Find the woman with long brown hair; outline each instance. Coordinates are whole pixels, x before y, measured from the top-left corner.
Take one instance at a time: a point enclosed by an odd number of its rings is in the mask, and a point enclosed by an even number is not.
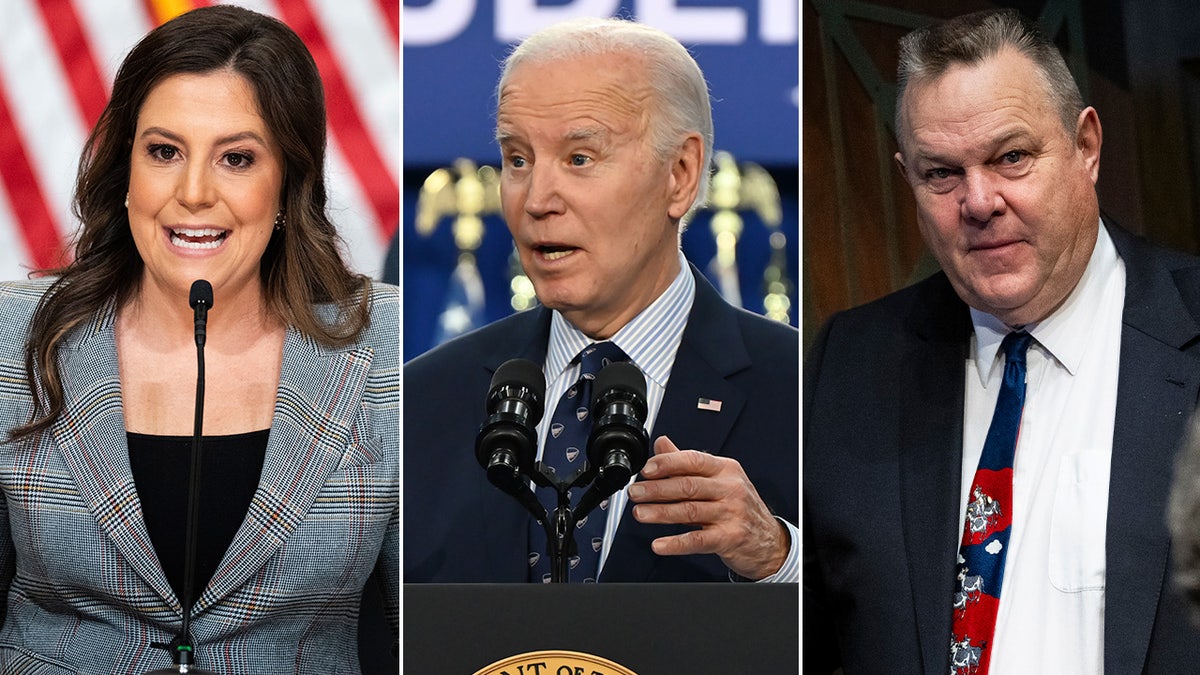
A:
[[[82,225],[73,262],[42,279],[0,285],[0,430],[8,429],[0,454],[0,581],[6,615],[0,634],[0,672],[138,672],[169,665],[171,652],[150,646],[175,640],[187,610],[196,665],[216,672],[356,673],[358,607],[364,583],[374,570],[383,581],[393,626],[398,612],[398,291],[351,272],[342,260],[338,234],[327,216],[324,180],[325,108],[319,73],[299,37],[275,19],[236,7],[217,6],[191,11],[153,30],[128,54],[114,82],[111,100],[87,142],[79,167],[74,210]],[[182,607],[187,470],[197,369],[190,287],[197,278],[211,282],[214,299],[207,323],[203,487],[192,607]]]

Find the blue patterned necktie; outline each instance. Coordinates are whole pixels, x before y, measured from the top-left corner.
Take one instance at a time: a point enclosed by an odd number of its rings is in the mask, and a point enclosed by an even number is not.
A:
[[[1033,337],[1023,331],[1007,334],[1000,347],[1005,352],[1005,370],[993,417],[968,499],[966,515],[958,560],[953,607],[953,632],[951,640],[951,675],[987,675],[1012,522],[1012,477],[1014,456],[1026,393],[1026,354]]]
[[[592,382],[603,367],[611,362],[629,359],[613,342],[600,342],[586,346],[574,360],[581,362],[580,377],[561,397],[554,412],[544,446],[542,464],[553,468],[558,480],[566,480],[586,463],[587,457],[587,442],[592,426],[591,412]],[[595,582],[609,501],[605,501],[576,526],[575,540],[578,545],[578,553],[569,558],[569,582]],[[530,581],[547,583],[551,580],[551,565],[544,528],[530,518]],[[539,488],[535,491],[549,514],[557,505],[557,497],[553,488]]]

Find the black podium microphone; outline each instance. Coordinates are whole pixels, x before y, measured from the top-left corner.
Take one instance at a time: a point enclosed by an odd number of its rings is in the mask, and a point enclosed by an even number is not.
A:
[[[155,642],[152,646],[170,649],[176,667],[151,671],[145,675],[168,675],[177,674],[204,675],[217,675],[209,671],[192,668],[195,658],[191,635],[191,610],[194,584],[199,493],[201,480],[203,417],[205,381],[204,347],[206,340],[207,311],[213,306],[213,288],[207,280],[196,280],[190,288],[189,302],[194,311],[194,332],[197,351],[197,377],[194,424],[191,452],[191,468],[189,480],[188,506],[185,533],[183,607],[182,627],[179,635],[168,645]]]
[[[605,498],[623,488],[644,466],[649,457],[649,437],[644,427],[647,412],[645,376],[637,366],[629,361],[612,362],[600,370],[593,384],[591,408],[593,417],[593,428],[588,440],[587,455],[588,461],[597,472],[592,484],[580,500],[574,514],[577,519],[584,517]]]
[[[486,402],[487,418],[477,434],[475,449],[477,461],[486,470],[488,479],[493,485],[516,498],[540,521],[544,518],[544,511],[528,484],[537,450],[536,427],[544,411],[545,382],[541,367],[529,360],[513,359],[501,364],[492,378]]]

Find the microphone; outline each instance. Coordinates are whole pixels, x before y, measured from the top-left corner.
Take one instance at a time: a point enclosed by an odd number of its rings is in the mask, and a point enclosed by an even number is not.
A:
[[[638,367],[630,362],[613,362],[599,371],[593,384],[592,408],[593,426],[588,442],[587,453],[589,463],[597,469],[597,475],[575,510],[575,518],[582,519],[602,500],[624,487],[644,466],[649,457],[649,438],[644,426],[647,413],[645,377]]]
[[[197,348],[197,378],[193,436],[191,450],[191,464],[185,537],[184,587],[182,600],[183,618],[180,634],[169,644],[154,643],[150,646],[171,650],[175,668],[153,670],[145,675],[167,675],[175,673],[189,673],[193,675],[216,675],[208,671],[192,668],[195,658],[190,630],[191,606],[193,598],[194,570],[202,456],[202,442],[205,377],[204,348],[206,337],[207,310],[213,306],[213,288],[207,280],[196,280],[191,287],[189,295],[189,305],[194,309],[195,341]]]
[[[190,289],[189,302],[194,311],[195,333],[195,340],[198,347],[202,348],[206,341],[206,330],[207,310],[213,306],[213,289],[209,282],[203,279],[194,281]],[[202,351],[199,358],[202,358]]]
[[[477,435],[475,449],[477,460],[486,471],[490,482],[503,491],[515,497],[541,521],[544,519],[544,510],[521,475],[531,475],[537,448],[536,427],[542,416],[545,382],[541,367],[529,360],[515,359],[505,362],[497,369],[492,379],[486,402],[486,411],[488,416]]]

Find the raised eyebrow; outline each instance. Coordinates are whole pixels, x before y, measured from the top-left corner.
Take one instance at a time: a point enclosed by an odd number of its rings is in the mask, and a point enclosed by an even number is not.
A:
[[[1008,150],[1003,150],[1004,147],[1009,145],[1016,141],[1022,145],[1027,145],[1030,138],[1029,133],[1024,130],[1016,129],[1003,134],[993,140],[993,144],[998,151],[1008,152]]]
[[[265,146],[269,145],[265,138],[252,130],[247,130],[226,136],[217,139],[217,145],[225,145],[249,140]]]
[[[518,131],[514,131],[509,129],[497,129],[495,136],[495,140],[502,153],[506,153],[510,152],[527,153],[532,152],[528,138]]]
[[[597,126],[587,126],[570,130],[564,136],[564,140],[571,141],[582,141],[607,138],[608,133],[605,128]]]
[[[252,140],[264,146],[268,145],[265,139],[257,133],[251,130],[247,130],[221,137],[217,139],[216,145],[225,145],[247,140]],[[182,145],[186,145],[185,140],[177,134],[169,130],[159,127],[147,127],[140,136],[143,138],[150,135],[160,135],[177,144]]]
[[[608,131],[602,127],[589,126],[575,129],[569,131],[563,136],[563,140],[568,142],[592,140],[593,139],[606,139],[608,135]],[[519,143],[523,140],[515,134],[506,130],[498,129],[495,134],[495,142],[502,146],[514,143]]]
[[[927,155],[922,153],[918,153],[914,165],[917,169],[922,171],[929,170],[933,168],[944,168],[953,169],[961,167],[959,163],[946,158],[933,155]]]

